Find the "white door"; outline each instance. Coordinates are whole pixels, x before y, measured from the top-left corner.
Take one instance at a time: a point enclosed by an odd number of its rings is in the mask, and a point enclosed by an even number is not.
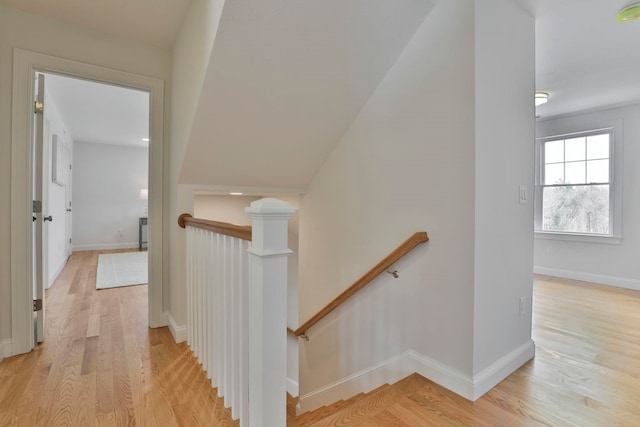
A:
[[[65,231],[66,253],[67,257],[71,255],[73,249],[72,240],[72,171],[72,155],[71,150],[65,150],[67,153],[68,165],[69,169],[67,179],[65,190],[65,204],[66,208],[65,225]]]
[[[32,282],[34,299],[38,305],[37,310],[34,306],[34,324],[35,332],[34,337],[36,343],[44,341],[44,291],[43,260],[45,255],[43,241],[43,225],[45,221],[49,221],[53,218],[43,215],[43,154],[44,120],[43,110],[45,81],[43,74],[37,74],[35,81],[35,96],[34,121],[35,125],[33,147],[33,199],[34,203],[33,224],[33,273]]]

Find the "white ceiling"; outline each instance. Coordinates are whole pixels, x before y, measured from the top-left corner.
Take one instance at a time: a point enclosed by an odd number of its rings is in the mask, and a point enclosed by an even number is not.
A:
[[[234,110],[255,115],[257,138],[263,143],[269,139],[283,137],[269,127],[270,107],[286,98],[291,101],[288,114],[299,127],[288,131],[287,141],[279,141],[280,151],[323,158],[327,150],[322,141],[336,138],[336,131],[328,132],[327,121],[341,122],[342,129],[375,86],[406,41],[430,9],[434,0],[404,0],[400,2],[353,0],[349,1],[244,0],[226,4],[208,76],[218,80],[205,83],[199,116],[194,120],[194,143],[208,141],[217,152],[227,156],[229,139],[212,142],[208,130],[209,123],[226,129],[218,135],[244,136],[238,140],[247,142],[251,130],[225,119]],[[532,10],[536,20],[536,89],[550,92],[550,101],[536,110],[542,119],[621,104],[640,102],[640,85],[635,80],[640,74],[640,22],[618,23],[614,16],[626,0],[516,0]],[[19,8],[105,33],[166,48],[171,46],[191,0],[0,0]],[[91,125],[86,120],[73,125],[74,131],[84,140],[120,140],[134,136],[109,136],[109,129]],[[233,102],[225,105],[218,103],[215,119],[201,112],[214,107],[210,97],[214,94],[231,97]],[[316,163],[301,161],[290,174],[295,175],[316,167]],[[60,99],[62,109],[69,111],[81,101]],[[317,137],[304,139],[299,132],[304,127],[310,128]],[[302,118],[302,106],[315,117],[311,124]],[[199,179],[193,170],[184,172],[183,179],[189,181]],[[306,87],[316,87],[318,91],[311,93]],[[222,162],[220,171],[232,163]],[[254,90],[250,100],[246,88]],[[75,120],[66,113],[65,121]],[[325,105],[336,106],[329,112]],[[79,113],[90,114],[84,108]],[[310,98],[316,102],[305,103]]]
[[[51,96],[72,138],[76,142],[103,143],[147,147],[148,143],[141,140],[149,136],[149,94],[142,91],[51,74],[45,74],[45,89]]]
[[[536,18],[536,89],[550,92],[550,102],[537,108],[536,113],[544,118],[597,109],[609,106],[640,102],[640,21],[623,23],[616,22],[615,14],[628,0],[528,0]]]
[[[223,10],[183,163],[179,182],[244,187],[305,188],[332,148],[348,127],[435,4],[435,0],[269,0],[226,1]]]
[[[57,19],[67,23],[98,31],[115,36],[153,45],[164,48],[171,48],[183,19],[192,0],[38,0],[2,0],[8,4],[23,10]]]

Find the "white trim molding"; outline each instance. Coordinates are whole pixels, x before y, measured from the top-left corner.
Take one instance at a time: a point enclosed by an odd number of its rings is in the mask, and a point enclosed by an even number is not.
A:
[[[481,371],[473,377],[472,396],[463,396],[470,400],[475,401],[530,360],[535,356],[535,345],[532,339],[528,341],[512,351]]]
[[[534,273],[543,275],[563,278],[599,284],[627,289],[634,290],[640,290],[640,280],[631,278],[622,277],[597,274],[568,270],[544,267],[538,266],[534,266]]]
[[[366,393],[385,384],[392,384],[413,373],[412,366],[412,351],[407,351],[403,353],[327,385],[304,395],[300,396],[298,406],[296,409],[298,415],[335,402],[340,400],[347,399],[361,392]]]
[[[170,313],[165,313],[165,316],[167,316],[169,329],[172,335],[175,342],[179,343],[187,341],[187,329],[186,325],[178,325],[176,321]]]
[[[298,415],[355,395],[359,393],[367,393],[385,384],[392,384],[412,374],[417,373],[469,400],[475,401],[536,355],[534,341],[530,340],[525,343],[492,364],[473,377],[454,369],[412,350],[407,351],[371,367],[360,371],[300,397],[296,411]]]
[[[104,243],[77,245],[73,245],[73,251],[89,251],[102,250],[125,249],[137,249],[139,246],[139,242],[135,241],[131,242],[111,243]]]
[[[150,146],[149,153],[149,290],[149,327],[163,326],[163,294],[168,285],[168,279],[163,274],[163,266],[168,264],[163,235],[165,216],[163,211],[164,197],[164,153],[167,143],[164,138],[164,81],[159,79],[74,61],[62,58],[14,48],[13,53],[13,66],[11,132],[11,278],[11,328],[12,352],[16,354],[27,353],[33,348],[34,336],[32,313],[33,292],[30,277],[32,273],[32,198],[31,193],[32,179],[31,145],[24,141],[32,141],[33,127],[33,77],[36,72],[49,72],[74,76],[91,80],[123,86],[150,92],[150,137],[153,142]]]
[[[1,362],[3,358],[13,356],[12,347],[12,340],[10,339],[5,339],[0,342],[0,362]]]
[[[290,378],[287,377],[287,392],[293,397],[298,397],[299,393],[299,383]]]

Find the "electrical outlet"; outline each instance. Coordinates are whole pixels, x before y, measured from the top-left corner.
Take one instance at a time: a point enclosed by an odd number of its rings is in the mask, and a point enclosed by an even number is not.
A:
[[[525,296],[521,296],[519,302],[519,316],[524,316],[524,315],[526,311],[526,298]]]

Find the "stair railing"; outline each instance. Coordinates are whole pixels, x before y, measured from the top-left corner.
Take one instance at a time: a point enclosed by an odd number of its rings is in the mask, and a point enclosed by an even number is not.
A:
[[[294,210],[284,202],[274,199],[262,199],[252,203],[246,210],[252,220],[252,226],[242,226],[194,218],[189,214],[181,214],[177,224],[186,229],[187,295],[187,342],[227,407],[231,406],[232,418],[239,419],[240,427],[286,426],[286,336],[287,286],[287,257],[291,252],[287,246],[287,222]]]
[[[390,272],[389,268],[396,262],[411,251],[420,244],[429,241],[428,233],[424,232],[416,232],[392,252],[356,281],[348,288],[308,320],[295,330],[287,328],[287,332],[291,335],[309,340],[305,332],[334,310],[345,302],[352,296],[367,285],[374,279],[385,271],[397,278],[399,273],[395,270]]]

